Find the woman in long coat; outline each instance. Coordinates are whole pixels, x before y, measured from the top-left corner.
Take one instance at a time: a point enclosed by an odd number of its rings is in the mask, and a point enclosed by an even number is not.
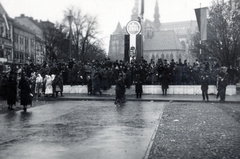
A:
[[[53,90],[53,95],[57,97],[58,97],[58,93],[60,92],[62,97],[62,84],[63,82],[61,76],[58,74],[56,74],[56,75],[52,82]]]
[[[163,95],[167,95],[167,90],[169,87],[169,83],[170,79],[168,73],[169,72],[164,72],[161,78],[162,92]]]
[[[98,92],[99,92],[100,96],[102,93],[100,89],[100,74],[98,70],[94,70],[96,71],[93,71],[92,81],[93,91],[93,95],[97,94],[95,93]]]
[[[20,80],[18,88],[21,90],[20,94],[21,106],[22,104],[24,108],[23,109],[25,112],[27,109],[27,105],[31,104],[32,100],[30,95],[31,93],[31,89],[28,81],[26,80],[24,75],[23,74]]]
[[[36,78],[36,91],[34,92],[36,92],[38,97],[40,97],[42,92],[43,79],[41,75],[42,74],[38,74]]]
[[[227,80],[223,77],[220,77],[219,81],[218,82],[218,90],[220,98],[220,101],[223,102],[225,101],[226,91],[227,84]]]
[[[136,75],[135,88],[136,98],[141,98],[143,90],[142,86],[142,82],[140,78],[140,75],[138,74]]]
[[[15,77],[14,79],[14,76],[10,74],[10,75],[7,81],[6,86],[7,90],[6,88],[7,100],[8,108],[9,110],[13,110],[12,106],[16,104],[17,96],[17,82]]]
[[[46,80],[45,93],[46,97],[47,96],[51,94],[52,96],[53,93],[52,80],[51,76],[47,75]]]
[[[114,95],[116,95],[114,104],[117,104],[115,105],[120,106],[120,104],[125,102],[125,88],[124,79],[122,73],[120,73],[118,77],[118,78],[115,83],[116,83],[115,92],[116,94]]]

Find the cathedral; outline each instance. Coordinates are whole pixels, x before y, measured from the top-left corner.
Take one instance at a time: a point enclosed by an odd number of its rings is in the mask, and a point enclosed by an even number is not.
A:
[[[156,0],[154,11],[154,16],[153,14],[154,20],[152,21],[146,19],[141,22],[142,28],[141,34],[143,35],[143,55],[144,59],[148,61],[152,60],[156,61],[161,58],[170,61],[173,59],[176,61],[180,60],[186,60],[191,63],[195,61],[195,58],[191,54],[189,50],[189,46],[191,43],[191,35],[197,31],[197,21],[187,21],[164,23],[160,23],[160,16],[159,11],[158,0]],[[110,35],[109,50],[108,56],[112,61],[119,60],[124,60],[124,35],[128,34],[124,25],[123,28],[119,22],[114,32]],[[139,20],[139,0],[135,0],[135,3],[130,20]]]

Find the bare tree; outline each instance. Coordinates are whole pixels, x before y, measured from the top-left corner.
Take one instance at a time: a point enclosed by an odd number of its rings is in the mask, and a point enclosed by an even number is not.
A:
[[[58,58],[57,57],[57,56],[62,55],[62,51],[65,51],[67,46],[65,40],[66,42],[65,37],[66,36],[62,30],[63,30],[63,26],[62,26],[58,24],[54,24],[50,22],[42,22],[41,25],[42,29],[43,27],[43,32],[44,40],[46,48],[46,59],[47,61],[51,61]]]
[[[222,1],[213,2],[211,7],[209,8],[208,15],[208,39],[200,45],[199,42],[199,34],[196,34],[193,38],[194,43],[191,51],[197,52],[197,50],[201,49],[207,54],[212,57],[217,59],[223,66],[227,66],[235,64],[240,57],[240,0],[231,0],[226,2]]]
[[[74,55],[72,56],[78,60],[84,61],[90,56],[86,55],[89,54],[89,49],[94,45],[100,41],[97,37],[98,33],[98,26],[97,17],[92,17],[88,15],[83,15],[80,9],[75,11],[72,7],[71,9],[68,9],[65,13],[64,24],[69,23],[69,15],[71,15],[73,19],[72,18],[72,23],[71,28],[70,27],[70,25],[64,25],[69,27],[64,30],[69,33],[67,34],[72,37],[71,39],[72,41],[73,51]],[[71,31],[72,35],[70,35],[70,29],[71,29]],[[101,47],[99,44],[97,47]]]

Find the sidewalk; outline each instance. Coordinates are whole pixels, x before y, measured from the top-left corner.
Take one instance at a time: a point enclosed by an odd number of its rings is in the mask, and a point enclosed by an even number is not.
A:
[[[129,101],[155,101],[174,102],[203,102],[202,97],[201,95],[166,95],[166,96],[158,94],[144,94],[143,93],[142,98],[136,98],[136,96],[134,95],[126,95],[126,100]],[[56,98],[50,97],[41,97],[37,99],[39,100],[100,100],[102,101],[107,100],[114,101],[115,99],[115,95],[104,94],[104,91],[102,95],[97,95],[77,94],[64,94],[64,96],[62,97],[60,96]],[[224,102],[231,103],[240,103],[240,95],[238,94],[236,95],[227,95],[226,97],[226,101]],[[219,102],[220,98],[216,99],[216,95],[209,95],[209,102],[215,102],[213,103]]]

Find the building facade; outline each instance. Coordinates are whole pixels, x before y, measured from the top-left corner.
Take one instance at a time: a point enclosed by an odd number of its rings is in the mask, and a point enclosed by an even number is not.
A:
[[[22,13],[19,17],[15,17],[16,22],[17,22],[22,25],[29,28],[29,29],[34,31],[35,37],[35,54],[32,56],[29,57],[32,58],[33,56],[34,62],[34,63],[38,64],[42,64],[45,59],[46,55],[46,47],[44,41],[44,37],[40,22],[37,20],[35,20],[31,17],[26,16],[23,14]]]
[[[124,58],[124,35],[128,34],[127,33],[124,28],[122,28],[120,23],[118,23],[118,24],[115,31],[114,31],[112,35],[110,35],[109,48],[109,53],[108,55],[110,59],[114,61],[119,60],[125,59]]]
[[[197,31],[197,21],[189,21],[166,23],[161,23],[160,20],[159,8],[158,4],[158,0],[156,0],[154,11],[154,15],[153,16],[155,20],[151,21],[147,19],[141,21],[142,29],[141,33],[143,36],[143,56],[148,62],[152,59],[156,62],[159,58],[163,59],[167,59],[169,61],[173,59],[177,62],[179,59],[186,60],[189,62],[195,61],[195,57],[192,56],[189,50],[189,47],[191,43],[191,35]],[[116,28],[114,32],[110,35],[109,50],[108,55],[111,60],[124,60],[124,37],[127,33],[125,27],[121,27],[121,23],[118,23]],[[132,11],[131,20],[135,20],[139,21],[139,1],[135,0],[135,4]]]
[[[0,65],[3,65],[3,63],[9,63],[9,64],[13,62],[13,22],[14,20],[8,16],[7,12],[5,10],[1,4],[0,2]]]
[[[29,29],[15,21],[14,26],[14,62],[18,64],[23,64],[29,61],[30,60],[34,61],[36,53],[35,48],[36,48],[35,43],[35,33]]]
[[[43,29],[42,25],[46,25],[46,22],[41,23],[31,17],[28,17],[23,14],[13,19],[9,16],[4,8],[0,2],[0,72],[10,70],[10,67],[12,64],[17,65],[21,65],[25,63],[33,62],[35,64],[42,64],[46,57],[46,48],[43,33]],[[51,22],[47,22],[48,25]]]

